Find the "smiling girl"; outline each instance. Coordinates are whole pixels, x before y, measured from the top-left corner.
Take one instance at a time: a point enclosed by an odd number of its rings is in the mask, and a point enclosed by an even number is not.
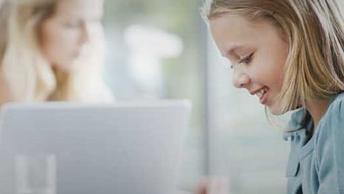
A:
[[[279,115],[294,110],[289,126],[289,130],[285,135],[286,139],[290,140],[291,148],[287,170],[288,186],[288,194],[344,194],[344,93],[344,31],[344,17],[337,0],[213,0],[205,4],[203,10],[213,38],[222,55],[228,59],[233,70],[233,84],[238,88],[246,89],[250,94],[259,97],[260,103],[264,106],[274,115]],[[203,184],[197,193],[209,193],[207,184]]]

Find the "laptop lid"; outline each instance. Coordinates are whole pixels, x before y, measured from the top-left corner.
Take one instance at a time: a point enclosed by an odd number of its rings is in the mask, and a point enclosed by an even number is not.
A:
[[[66,103],[49,103],[25,105],[21,104],[10,104],[3,107],[1,114],[0,159],[0,194],[11,194],[18,193],[18,182],[21,158],[25,156],[32,156],[45,155],[53,158],[53,162],[55,173],[55,187],[56,194],[160,194],[174,193],[176,174],[180,151],[183,131],[187,126],[190,104],[185,101],[160,101],[156,102],[119,103],[108,105],[86,105]]]

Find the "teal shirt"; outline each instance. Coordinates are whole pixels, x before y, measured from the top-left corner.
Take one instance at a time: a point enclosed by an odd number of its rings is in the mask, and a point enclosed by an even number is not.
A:
[[[284,134],[284,138],[290,142],[291,146],[286,176],[288,177],[287,194],[344,194],[344,93],[341,93],[332,98],[328,109],[319,122],[318,126],[315,131],[314,135],[311,138],[310,131],[312,124],[310,116],[305,109],[301,109],[292,114],[289,124],[289,131]]]

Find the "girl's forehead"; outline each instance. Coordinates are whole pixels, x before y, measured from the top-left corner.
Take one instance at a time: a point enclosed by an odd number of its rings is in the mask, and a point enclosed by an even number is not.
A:
[[[249,40],[259,40],[259,36],[262,36],[267,33],[267,31],[271,30],[271,26],[268,24],[260,22],[253,22],[241,16],[227,14],[213,19],[209,21],[210,29],[213,35],[217,37],[223,38],[234,43]]]
[[[255,49],[265,46],[275,46],[271,43],[273,43],[280,39],[280,34],[277,28],[270,21],[266,20],[256,20],[252,21],[242,16],[234,15],[227,14],[217,18],[210,20],[210,29],[213,36],[215,42],[221,50],[222,55],[227,56],[233,55],[233,48],[237,48],[234,53],[236,55],[242,55]]]
[[[238,30],[245,31],[257,31],[262,30],[267,27],[267,25],[273,26],[271,22],[266,19],[249,19],[248,17],[244,17],[244,16],[227,13],[226,14],[222,14],[221,16],[209,20],[210,26],[217,26],[223,28],[227,28],[232,31]]]

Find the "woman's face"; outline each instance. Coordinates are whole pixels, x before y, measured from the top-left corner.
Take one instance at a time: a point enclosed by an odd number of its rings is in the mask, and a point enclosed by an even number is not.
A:
[[[268,107],[273,114],[281,114],[281,108],[277,97],[280,93],[284,76],[284,68],[288,52],[288,44],[282,37],[277,28],[267,21],[261,21],[251,22],[243,17],[235,15],[225,14],[210,21],[210,29],[216,44],[223,56],[227,58],[233,66],[233,83],[235,87],[247,89],[251,95],[255,95],[259,98],[260,103]]]
[[[67,71],[71,69],[71,65],[81,53],[84,45],[89,41],[91,35],[95,29],[102,28],[101,24],[101,20],[103,13],[103,0],[58,0],[54,14],[44,21],[43,21],[39,30],[39,40],[43,55],[52,66]]]

